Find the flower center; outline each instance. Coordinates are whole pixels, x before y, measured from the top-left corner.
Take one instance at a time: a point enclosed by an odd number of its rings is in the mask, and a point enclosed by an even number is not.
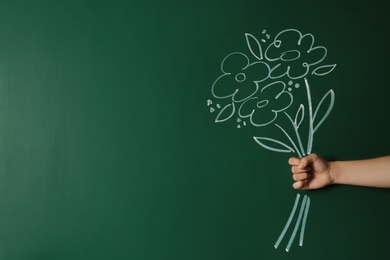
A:
[[[262,108],[268,105],[269,101],[267,100],[263,100],[258,102],[256,103],[258,104],[256,104],[258,108]]]
[[[238,82],[242,82],[246,80],[246,75],[243,73],[239,73],[235,76],[235,80]]]

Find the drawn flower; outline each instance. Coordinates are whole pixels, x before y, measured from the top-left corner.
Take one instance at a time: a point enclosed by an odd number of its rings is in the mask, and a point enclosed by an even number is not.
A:
[[[213,84],[212,89],[212,93],[215,98],[223,99],[232,97],[231,98],[233,102],[241,102],[255,95],[259,88],[258,83],[267,79],[269,74],[269,66],[264,62],[258,61],[250,63],[249,59],[244,53],[234,52],[225,57],[221,64],[221,69],[223,73]]]
[[[240,117],[245,118],[249,118],[252,125],[258,127],[265,126],[273,122],[277,117],[279,113],[285,110],[290,107],[293,102],[293,98],[292,94],[285,90],[286,86],[284,82],[280,81],[276,81],[269,84],[264,87],[254,96],[242,103],[239,109],[238,113]]]
[[[265,51],[265,58],[270,62],[274,62],[278,63],[270,69],[270,77],[274,79],[282,77],[286,75],[291,79],[298,79],[307,76],[310,72],[314,75],[321,76],[328,74],[335,68],[336,64],[318,66],[325,58],[327,54],[326,48],[322,46],[315,46],[314,36],[311,34],[303,34],[297,30],[293,29],[288,29],[277,34],[272,42]]]
[[[272,137],[260,135],[253,136],[254,141],[263,148],[274,152],[295,153],[300,157],[310,154],[312,150],[314,134],[322,124],[332,110],[335,100],[334,90],[329,90],[322,98],[317,105],[313,104],[308,79],[309,75],[322,76],[331,73],[337,64],[320,65],[326,58],[327,51],[324,46],[314,46],[314,36],[310,34],[303,34],[299,31],[294,29],[287,29],[276,35],[263,53],[263,45],[268,41],[263,38],[259,40],[250,33],[245,34],[247,44],[250,52],[257,61],[251,64],[247,56],[239,52],[232,53],[225,57],[221,64],[222,75],[215,81],[212,87],[212,93],[215,98],[219,99],[215,110],[211,100],[207,102],[211,113],[217,111],[215,121],[217,123],[226,121],[234,117],[237,121],[237,128],[241,128],[241,122],[246,125],[248,121],[255,127],[262,127],[274,123],[275,128],[283,134],[282,139],[276,139]],[[288,85],[292,86],[294,80],[303,78],[305,84],[307,104],[300,104],[297,111],[285,111],[293,104],[293,96],[290,92],[291,88],[286,91],[286,85],[280,78],[288,78]],[[304,195],[295,227],[285,250],[289,252],[290,248],[300,226],[301,228],[299,244],[302,246],[310,203],[310,198]],[[277,249],[291,223],[291,219],[296,213],[300,196],[298,193],[289,219],[274,246]],[[293,135],[285,130],[276,120],[281,111],[286,121],[291,123],[291,127],[287,129],[294,130]],[[308,126],[307,150],[303,146],[301,137],[302,123]],[[269,40],[270,36],[263,30],[262,34]]]

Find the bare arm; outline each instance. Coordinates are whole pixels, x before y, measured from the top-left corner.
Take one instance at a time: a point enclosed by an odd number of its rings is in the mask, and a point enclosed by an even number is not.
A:
[[[332,184],[342,184],[364,186],[383,188],[390,188],[390,156],[386,156],[372,159],[349,161],[337,161],[329,162],[315,154],[312,154],[301,159],[299,158],[290,158],[289,163],[292,167],[293,177],[295,181],[293,185],[295,189],[317,189]]]
[[[331,162],[331,167],[334,178],[334,182],[337,184],[345,184],[354,185],[375,187],[382,188],[390,188],[390,156],[381,157],[372,159],[351,161],[339,161]]]

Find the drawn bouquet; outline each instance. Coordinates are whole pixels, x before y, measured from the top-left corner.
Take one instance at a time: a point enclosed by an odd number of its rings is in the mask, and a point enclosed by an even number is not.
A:
[[[314,134],[327,118],[333,107],[335,99],[334,91],[330,89],[325,93],[317,104],[313,104],[309,77],[327,75],[335,68],[336,64],[323,64],[327,54],[327,49],[322,46],[315,46],[315,40],[312,34],[303,34],[295,29],[287,29],[280,32],[272,39],[264,29],[259,39],[247,32],[245,36],[250,55],[239,52],[230,53],[222,60],[221,67],[222,75],[215,80],[212,86],[211,91],[213,98],[206,101],[211,113],[215,114],[215,122],[220,123],[231,119],[236,120],[237,128],[251,125],[255,127],[274,127],[281,135],[283,139],[266,136],[253,136],[254,141],[262,147],[270,151],[288,153],[293,152],[299,157],[304,157],[312,152]],[[286,248],[288,253],[300,226],[301,228],[299,245],[303,245],[305,227],[310,205],[310,199],[306,194],[302,201],[296,224]],[[274,246],[278,248],[296,213],[300,199],[300,194],[297,194],[293,208],[285,226],[277,240]],[[304,102],[293,102],[297,94],[304,97]],[[287,126],[281,124],[287,121]],[[283,116],[285,120],[279,118]]]

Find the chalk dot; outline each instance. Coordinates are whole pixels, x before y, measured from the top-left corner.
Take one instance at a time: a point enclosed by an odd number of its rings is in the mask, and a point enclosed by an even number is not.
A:
[[[243,125],[246,126],[246,122],[244,121],[243,120]]]
[[[238,123],[242,121],[240,118],[237,118],[237,121]]]
[[[290,86],[294,84],[293,83],[291,80],[288,82],[288,86],[289,84]]]
[[[211,107],[210,109],[210,113],[212,113],[216,110],[215,109]]]
[[[220,104],[218,104],[216,105],[219,110],[221,108]]]
[[[295,86],[295,88],[299,88],[300,86],[301,85],[297,83],[293,86]]]
[[[237,127],[238,129],[242,127],[238,124]]]
[[[266,38],[269,39],[270,37],[270,35],[268,34],[266,34]]]
[[[264,35],[266,32],[265,28],[262,32]]]
[[[288,91],[292,91],[292,88],[288,88]]]

